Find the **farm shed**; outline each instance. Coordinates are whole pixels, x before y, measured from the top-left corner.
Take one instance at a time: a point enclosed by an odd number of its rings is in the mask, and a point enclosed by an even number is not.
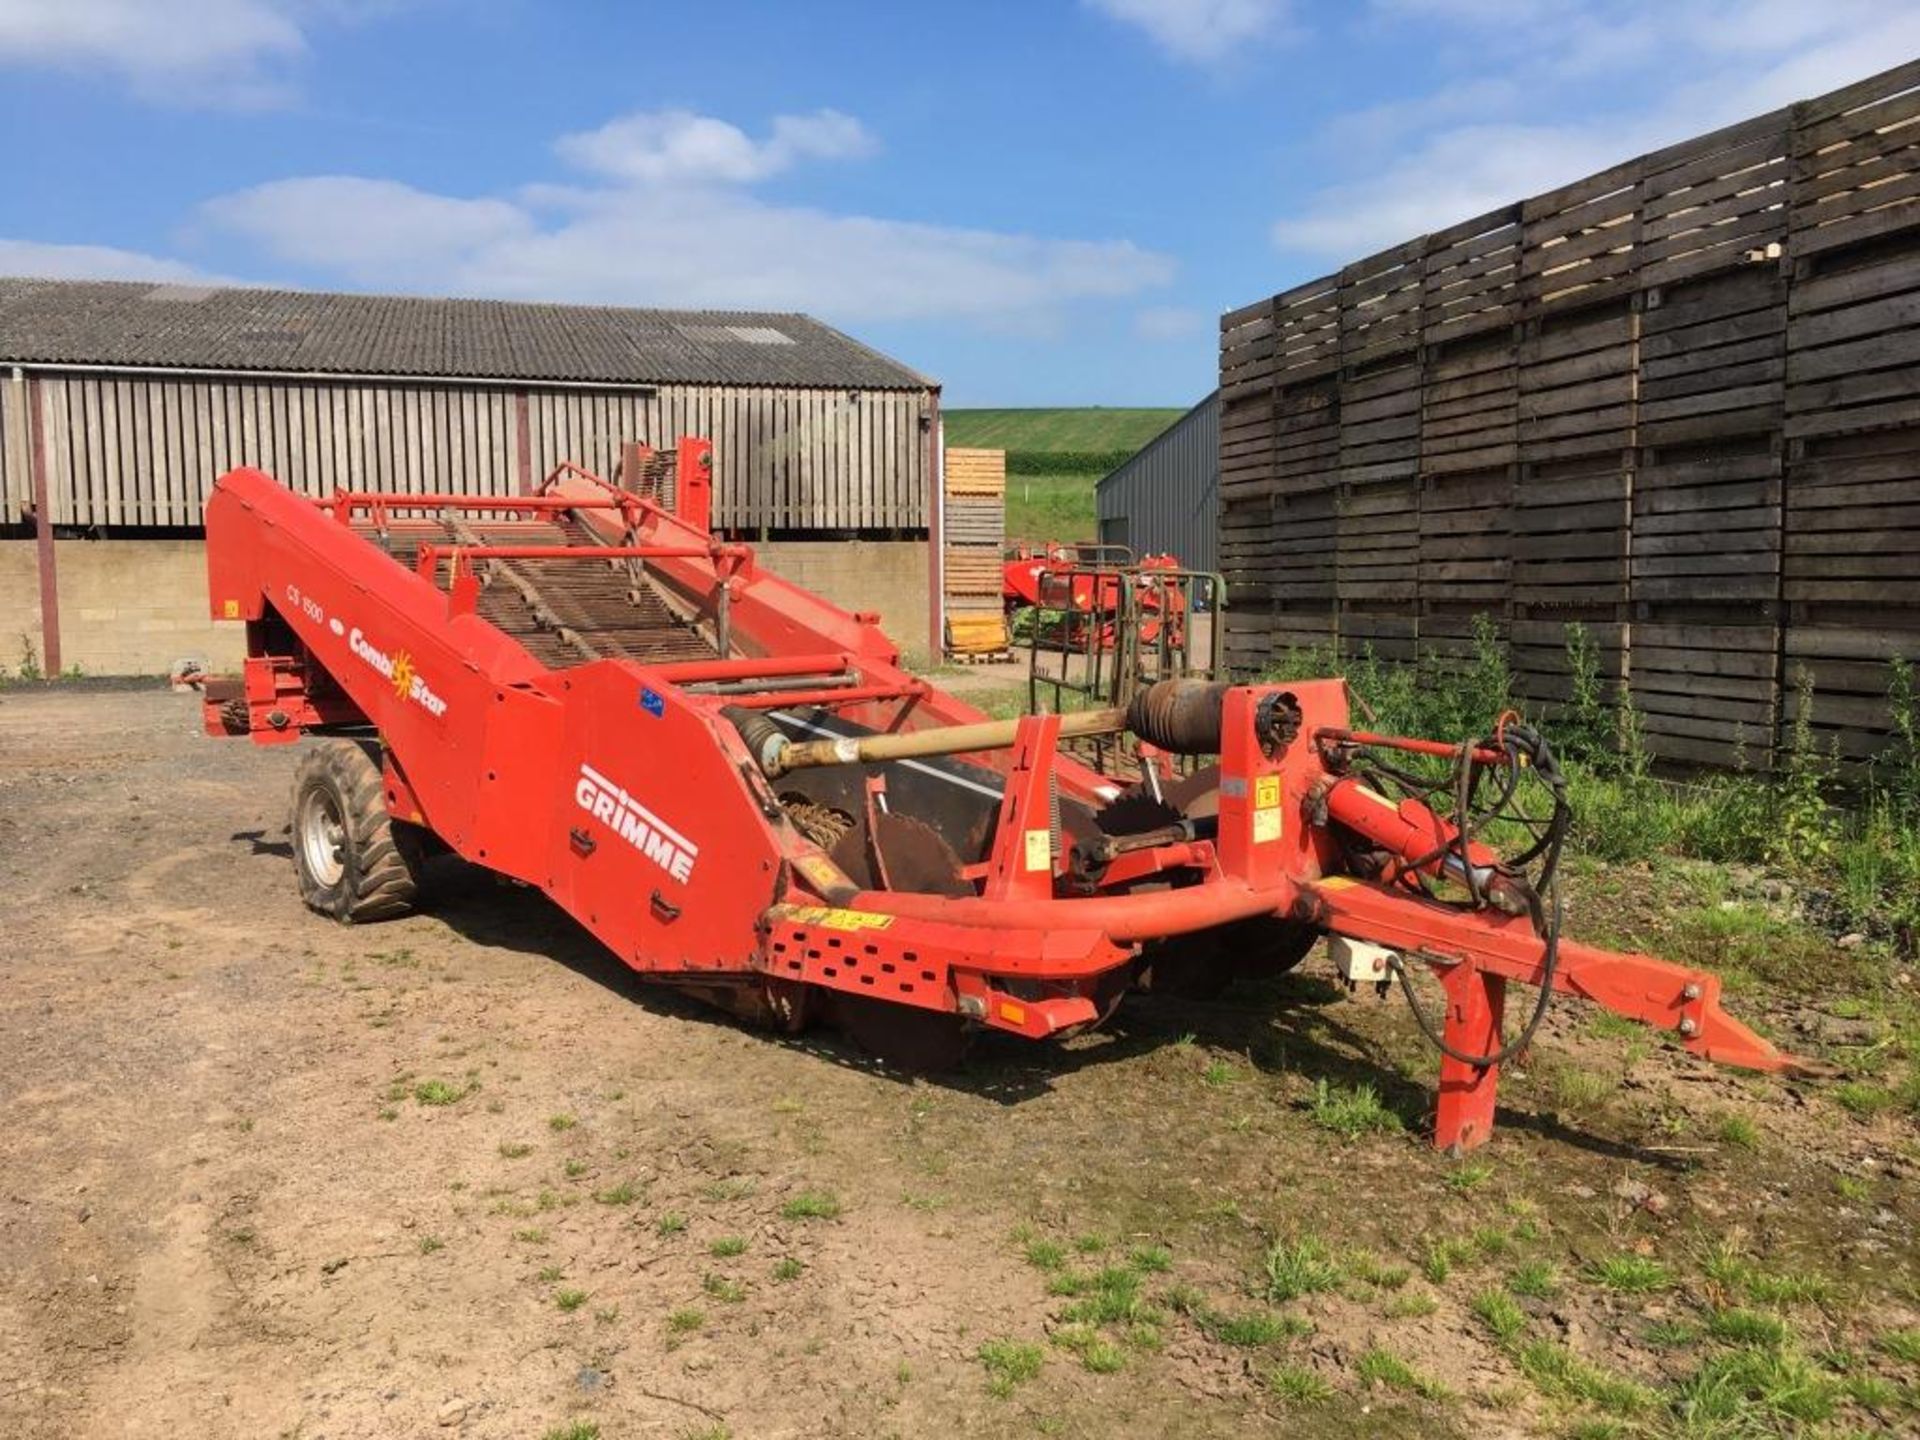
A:
[[[1862,82],[1677,145],[1404,244],[1224,316],[1221,358],[1222,563],[1232,597],[1226,649],[1238,673],[1258,672],[1285,648],[1322,643],[1403,660],[1457,656],[1483,613],[1505,636],[1521,693],[1546,710],[1569,694],[1564,651],[1568,622],[1580,622],[1598,646],[1606,679],[1630,693],[1652,752],[1679,762],[1763,764],[1794,723],[1805,673],[1816,742],[1857,760],[1889,741],[1891,658],[1920,658],[1920,60]]]
[[[670,446],[683,433],[715,441],[715,527],[756,544],[767,564],[851,607],[877,611],[898,643],[925,647],[937,582],[929,488],[938,468],[938,387],[917,373],[805,315],[648,310],[152,284],[0,279],[0,669],[77,667],[90,674],[160,673],[185,657],[230,664],[237,638],[207,621],[200,522],[214,477],[236,464],[254,464],[312,496],[342,488],[508,494],[530,491],[562,460],[613,476],[625,442]]]
[[[1136,555],[1172,554],[1188,569],[1211,571],[1218,569],[1219,396],[1216,390],[1098,483],[1095,498],[1100,541],[1130,545]]]

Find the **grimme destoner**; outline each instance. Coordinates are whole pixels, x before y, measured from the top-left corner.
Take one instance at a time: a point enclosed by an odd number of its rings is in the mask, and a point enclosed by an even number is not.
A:
[[[1294,967],[1321,935],[1347,982],[1401,987],[1441,1058],[1435,1143],[1458,1152],[1488,1139],[1500,1066],[1526,1045],[1555,991],[1647,1023],[1705,1059],[1770,1072],[1798,1065],[1721,1010],[1717,977],[1640,954],[1609,953],[1562,938],[1554,873],[1569,815],[1549,746],[1511,716],[1464,745],[1353,730],[1341,680],[1239,685],[1168,679],[1141,690],[1128,706],[994,721],[902,668],[871,614],[849,613],[759,567],[751,549],[709,533],[710,446],[686,439],[670,455],[674,503],[563,466],[532,497],[343,493],[315,502],[248,468],[220,478],[205,515],[212,614],[248,625],[244,675],[206,683],[207,730],[272,745],[317,735],[295,770],[291,839],[305,903],[343,922],[386,919],[410,908],[423,857],[438,847],[545,892],[634,970],[788,1031],[828,1020],[883,1057],[926,1068],[954,1063],[981,1028],[1042,1040],[1098,1027],[1130,989],[1189,990]],[[1062,754],[1062,741],[1092,735],[1128,742],[1149,759],[1126,785]],[[1539,988],[1530,1019],[1508,1040],[1501,1020],[1510,980]],[[1436,974],[1444,1006],[1422,1005],[1410,968]]]

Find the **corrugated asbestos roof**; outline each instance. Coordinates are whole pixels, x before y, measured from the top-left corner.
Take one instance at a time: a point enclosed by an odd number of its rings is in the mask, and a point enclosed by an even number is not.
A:
[[[307,292],[140,282],[85,282],[0,278],[0,363],[329,373],[623,384],[675,383],[907,389],[927,388],[928,379],[814,319],[798,314],[660,310]]]

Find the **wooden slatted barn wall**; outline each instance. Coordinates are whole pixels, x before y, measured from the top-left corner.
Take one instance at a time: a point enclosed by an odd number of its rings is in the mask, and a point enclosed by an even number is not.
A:
[[[1226,646],[1235,671],[1255,674],[1286,648],[1319,644],[1446,661],[1464,654],[1477,616],[1488,616],[1508,643],[1520,693],[1548,711],[1569,693],[1564,658],[1568,621],[1588,628],[1609,684],[1628,686],[1656,754],[1705,764],[1763,763],[1795,715],[1798,669],[1810,673],[1820,741],[1858,759],[1885,743],[1888,657],[1920,658],[1920,61],[1842,90],[1696,139],[1411,242],[1222,318],[1221,547],[1232,595]]]
[[[650,393],[534,392],[529,401],[534,469],[540,476],[565,459],[610,477],[615,472],[620,445],[633,438],[664,446],[680,435],[705,435],[715,444],[715,525],[726,528],[788,530],[918,530],[926,528],[926,441],[920,424],[928,402],[924,392],[754,387],[662,386]]]
[[[305,493],[319,495],[341,488],[381,491],[430,490],[507,495],[520,489],[515,391],[499,387],[170,377],[161,372],[98,373],[44,372],[39,377],[46,432],[50,508],[55,525],[123,528],[198,526],[213,478],[237,464],[257,465]],[[568,459],[611,477],[623,441],[642,438],[664,446],[684,434],[707,435],[717,445],[716,523],[727,527],[840,531],[925,528],[924,393],[663,386],[654,391],[531,390],[526,397],[534,479]],[[31,492],[22,444],[10,444],[0,484],[12,520]],[[0,382],[0,426],[9,437],[26,429],[11,382]]]
[[[32,494],[27,444],[26,401],[26,386],[24,381],[0,376],[0,525],[15,525],[23,522]]]

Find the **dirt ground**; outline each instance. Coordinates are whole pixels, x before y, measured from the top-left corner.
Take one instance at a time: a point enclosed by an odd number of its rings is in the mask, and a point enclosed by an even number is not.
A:
[[[963,1075],[934,1083],[885,1074],[830,1037],[775,1040],[638,983],[538,896],[442,861],[427,912],[379,927],[338,928],[299,907],[284,828],[294,752],[202,740],[190,696],[55,689],[0,695],[0,1436],[578,1437],[1468,1435],[1659,1432],[1688,1420],[1687,1383],[1739,1337],[1723,1316],[1748,1313],[1774,1363],[1813,1358],[1832,1403],[1803,1417],[1751,1381],[1750,1429],[1685,1433],[1920,1433],[1914,1124],[1905,1112],[1850,1115],[1817,1086],[1734,1077],[1558,1007],[1528,1071],[1509,1076],[1496,1143],[1466,1164],[1435,1157],[1417,1134],[1433,1070],[1397,999],[1346,998],[1319,968],[1211,1003],[1130,1000],[1108,1032],[1056,1048],[984,1042]],[[1389,1106],[1383,1128],[1348,1139],[1314,1121],[1317,1078],[1376,1087]],[[1785,1033],[1801,1017],[1762,992],[1737,1002]],[[1838,1015],[1806,1043],[1859,1039]],[[1495,1323],[1488,1294],[1512,1296],[1519,1319]],[[1285,1263],[1321,1257],[1299,1295]],[[1575,900],[1576,929],[1606,902]]]

